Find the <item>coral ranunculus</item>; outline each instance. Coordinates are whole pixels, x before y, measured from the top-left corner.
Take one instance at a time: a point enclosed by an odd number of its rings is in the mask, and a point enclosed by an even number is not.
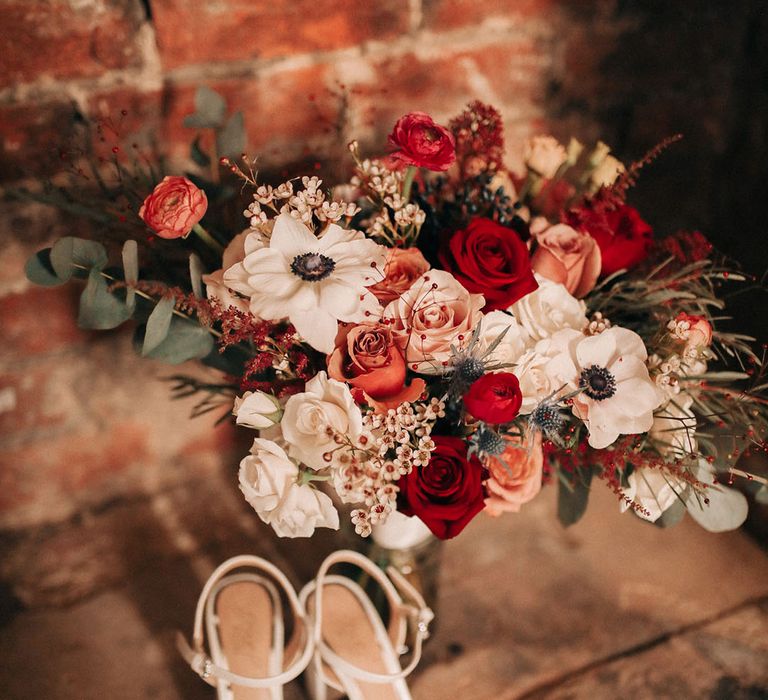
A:
[[[434,436],[435,447],[429,463],[425,467],[415,468],[397,482],[400,489],[398,509],[406,515],[416,516],[426,524],[435,536],[441,539],[449,539],[459,534],[466,526],[484,507],[484,490],[482,484],[486,471],[476,456],[467,459],[467,444],[463,439],[456,437]]]
[[[563,284],[571,295],[577,298],[583,297],[593,289],[601,271],[601,255],[600,248],[589,234],[580,232],[565,224],[559,224],[549,227],[535,234],[537,247],[531,258],[532,269],[553,282]]]
[[[463,398],[465,409],[475,418],[493,424],[502,424],[511,421],[518,415],[522,402],[522,393],[520,389],[518,377],[509,372],[498,372],[483,375],[472,384]]]
[[[455,147],[455,139],[449,130],[435,123],[431,117],[425,113],[419,112],[412,112],[398,119],[388,139],[389,143],[395,150],[390,157],[405,164],[424,168],[434,171],[445,171],[452,165],[456,158]]]
[[[474,218],[465,229],[455,232],[439,253],[440,263],[470,292],[483,294],[486,301],[484,312],[500,309],[504,310],[519,299],[537,289],[538,285],[534,277],[526,245],[514,231],[486,218]]]
[[[390,408],[395,408],[404,402],[416,401],[426,387],[423,379],[414,379],[409,386],[405,386],[406,372],[405,359],[396,344],[391,329],[383,324],[353,325],[342,325],[336,340],[336,347],[327,360],[329,376],[334,379],[346,382],[354,389],[362,390],[369,404],[376,409],[385,411]]]
[[[187,178],[178,176],[166,176],[145,199],[138,213],[140,218],[162,238],[173,239],[188,235],[205,214],[208,204],[206,194]]]

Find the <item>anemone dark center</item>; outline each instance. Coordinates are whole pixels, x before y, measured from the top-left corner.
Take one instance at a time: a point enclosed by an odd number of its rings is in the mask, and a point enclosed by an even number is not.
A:
[[[616,391],[616,382],[615,378],[608,369],[595,365],[593,365],[583,370],[580,375],[579,386],[584,389],[584,393],[590,398],[597,401],[605,400],[613,396]]]
[[[334,260],[322,254],[309,252],[295,256],[290,266],[292,272],[303,280],[312,282],[322,280],[329,276],[334,269],[336,264]]]

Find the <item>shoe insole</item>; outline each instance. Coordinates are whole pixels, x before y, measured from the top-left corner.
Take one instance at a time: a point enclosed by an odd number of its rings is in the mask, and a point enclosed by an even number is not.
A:
[[[216,613],[219,619],[218,628],[221,648],[227,661],[228,669],[234,673],[248,677],[261,678],[276,674],[269,669],[269,660],[272,648],[273,603],[271,597],[264,587],[255,582],[245,581],[230,584],[220,590],[216,598]],[[234,700],[272,700],[273,696],[268,688],[249,688],[232,684],[231,688]]]
[[[385,664],[382,651],[378,643],[374,627],[357,596],[344,586],[327,583],[323,585],[322,636],[330,648],[344,660],[357,667],[371,672],[384,674],[393,672]],[[372,683],[357,679],[349,679],[359,690],[359,697],[365,700],[402,700],[391,685],[379,683]],[[350,692],[350,698],[357,698],[355,692]]]

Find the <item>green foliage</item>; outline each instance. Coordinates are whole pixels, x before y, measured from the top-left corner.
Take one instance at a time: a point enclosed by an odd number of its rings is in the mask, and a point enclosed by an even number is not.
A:
[[[224,156],[235,158],[239,157],[246,149],[246,137],[243,113],[237,112],[231,116],[224,126],[216,132],[216,139],[217,151],[220,156]]]
[[[50,252],[50,260],[52,268],[58,277],[65,281],[69,280],[77,269],[89,270],[93,269],[102,270],[108,262],[106,250],[102,244],[93,241],[71,237],[64,237],[56,242]]]
[[[102,330],[115,328],[131,317],[131,312],[125,304],[109,291],[106,280],[99,269],[93,267],[88,274],[88,281],[80,299],[78,318],[78,324],[81,328]]]
[[[138,255],[138,247],[136,241],[132,240],[128,240],[124,244],[122,252],[122,260],[126,285],[126,305],[133,314],[135,307],[135,299],[136,295],[134,286],[138,279],[139,270]]]
[[[48,287],[63,285],[67,280],[61,278],[57,275],[52,266],[50,260],[50,255],[51,249],[47,248],[36,253],[28,260],[25,266],[25,273],[27,278],[35,284]]]
[[[175,305],[174,297],[164,297],[156,304],[147,321],[145,331],[141,352],[142,355],[147,356],[161,344],[166,338],[169,331]]]
[[[223,97],[206,86],[202,86],[197,89],[195,96],[195,113],[187,116],[184,120],[184,126],[190,128],[211,128],[216,129],[222,126],[224,122],[226,114],[226,103]]]
[[[565,476],[561,475],[558,493],[558,504],[557,508],[558,518],[563,526],[567,527],[578,522],[585,513],[588,502],[592,473],[590,469],[580,470],[574,482],[567,482]]]
[[[179,364],[189,360],[206,357],[214,348],[214,342],[212,336],[207,328],[192,320],[186,320],[176,316],[172,316],[164,339],[147,352],[142,352],[145,356],[172,364]],[[146,328],[140,326],[135,337],[135,347],[143,348],[146,335]]]

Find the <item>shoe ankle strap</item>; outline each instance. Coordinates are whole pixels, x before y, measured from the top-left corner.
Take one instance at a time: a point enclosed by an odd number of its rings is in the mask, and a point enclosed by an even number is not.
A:
[[[315,643],[323,656],[332,667],[353,678],[374,683],[389,683],[407,676],[415,669],[421,659],[423,642],[429,635],[428,625],[435,616],[417,589],[394,567],[388,567],[386,573],[365,556],[350,550],[341,550],[329,556],[322,564],[316,578],[314,623]],[[334,652],[322,639],[322,597],[321,592],[325,577],[330,567],[338,563],[350,563],[355,564],[377,581],[385,592],[391,606],[404,617],[413,634],[413,644],[412,657],[408,665],[396,673],[377,673],[365,670],[350,663]]]
[[[313,640],[305,611],[291,583],[282,571],[270,562],[259,557],[251,555],[240,555],[227,560],[217,567],[204,585],[196,607],[192,641],[191,646],[181,633],[177,633],[177,646],[182,656],[196,673],[208,684],[215,687],[218,680],[223,680],[235,685],[256,688],[263,688],[283,685],[298,676],[307,666],[313,652]],[[299,624],[306,639],[303,651],[295,661],[282,673],[272,676],[256,678],[239,675],[214,663],[205,650],[203,617],[206,603],[215,585],[227,574],[236,569],[245,567],[253,568],[266,572],[279,583],[285,593],[297,624],[297,629],[294,634],[299,633]]]

